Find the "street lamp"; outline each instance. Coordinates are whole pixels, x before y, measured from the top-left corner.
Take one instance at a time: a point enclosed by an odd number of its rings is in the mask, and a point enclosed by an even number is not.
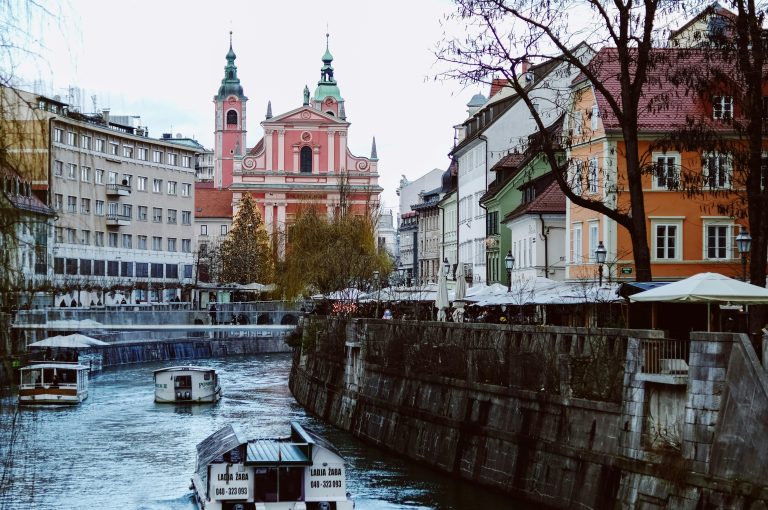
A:
[[[508,275],[508,292],[511,292],[511,272],[514,266],[515,258],[510,249],[505,257],[504,261],[505,265]]]
[[[444,271],[446,278],[446,280],[448,280],[450,273],[450,269],[451,267],[449,262],[448,261],[447,257],[445,257],[443,262],[444,266]]]
[[[380,294],[379,287],[380,289],[379,280],[379,276],[380,274],[378,270],[374,270],[376,271],[373,271],[373,277],[376,287],[377,292],[376,307],[376,313],[375,318],[379,318],[379,302]]]
[[[607,252],[606,248],[604,246],[602,241],[599,241],[597,248],[595,250],[595,258],[598,265],[599,287],[603,286],[602,285],[602,278],[603,272],[602,268],[604,263],[605,263]]]
[[[746,274],[746,261],[747,253],[749,253],[751,246],[752,239],[747,230],[742,227],[739,234],[737,235],[735,240],[737,245],[737,248],[741,256],[742,266],[742,280],[746,282],[747,281]]]

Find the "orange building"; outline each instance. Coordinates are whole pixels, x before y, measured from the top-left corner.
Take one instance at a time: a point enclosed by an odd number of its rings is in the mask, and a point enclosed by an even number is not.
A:
[[[744,195],[743,177],[734,166],[732,155],[726,152],[662,149],[662,142],[692,119],[703,119],[708,126],[734,145],[740,144],[730,122],[741,114],[731,95],[722,88],[712,87],[705,93],[694,93],[672,83],[670,66],[688,66],[700,64],[701,54],[689,50],[657,49],[680,58],[678,63],[662,66],[649,78],[644,106],[641,101],[638,124],[640,140],[639,154],[643,172],[644,203],[653,277],[658,280],[683,278],[700,272],[711,271],[735,277],[742,276],[741,258],[734,239],[747,222],[743,215],[733,212],[733,207]],[[626,174],[625,149],[620,125],[605,99],[582,75],[573,82],[570,109],[566,121],[571,140],[569,178],[572,188],[588,198],[601,201],[613,209],[630,211]],[[595,250],[602,241],[607,251],[605,275],[614,280],[635,280],[635,271],[631,240],[628,232],[614,221],[598,213],[575,205],[569,201],[566,216],[567,234],[566,277],[570,279],[592,279],[597,277]],[[602,81],[614,97],[620,97],[617,59],[610,56],[616,49],[608,48],[600,51],[591,65],[601,73]],[[681,190],[693,183],[700,185],[700,193],[688,194]]]

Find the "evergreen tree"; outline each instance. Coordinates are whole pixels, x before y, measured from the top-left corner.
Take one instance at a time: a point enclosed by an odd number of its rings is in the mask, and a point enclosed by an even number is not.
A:
[[[222,268],[221,281],[225,283],[238,283],[242,284],[255,283],[267,284],[274,281],[274,259],[269,236],[264,224],[256,202],[250,194],[244,194],[238,205],[238,209],[233,221],[233,225],[221,246],[221,262]]]

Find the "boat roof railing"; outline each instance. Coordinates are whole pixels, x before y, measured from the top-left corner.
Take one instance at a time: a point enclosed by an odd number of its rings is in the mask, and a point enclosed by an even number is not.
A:
[[[181,366],[166,367],[154,370],[153,373],[163,372],[168,371],[188,371],[211,372],[215,372],[215,369],[208,367],[197,366],[189,365],[183,365]]]
[[[76,362],[43,361],[32,361],[30,364],[20,367],[20,371],[35,369],[53,368],[77,370],[89,370],[89,367],[84,365],[80,365]]]

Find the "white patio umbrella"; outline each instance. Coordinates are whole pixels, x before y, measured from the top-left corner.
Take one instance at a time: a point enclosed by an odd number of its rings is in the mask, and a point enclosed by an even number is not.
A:
[[[438,315],[437,317],[438,321],[446,321],[446,312],[450,305],[448,297],[447,282],[447,276],[444,269],[441,264],[438,275],[438,281],[437,294],[435,302],[435,306],[438,310]]]
[[[464,263],[459,263],[457,268],[455,277],[456,281],[455,295],[454,300],[458,300],[461,301],[465,299],[466,293],[466,281],[464,271]]]
[[[708,330],[710,330],[710,320],[709,307],[711,303],[725,303],[730,302],[744,304],[768,304],[768,289],[737,280],[715,273],[700,273],[685,279],[629,296],[630,302],[706,302],[708,306]]]

